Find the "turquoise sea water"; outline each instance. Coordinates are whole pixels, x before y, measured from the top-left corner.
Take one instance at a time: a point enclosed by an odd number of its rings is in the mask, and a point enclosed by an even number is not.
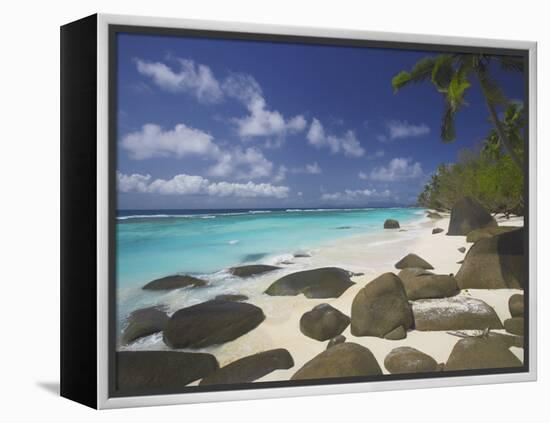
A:
[[[122,288],[141,286],[153,279],[175,273],[202,274],[213,273],[241,263],[273,263],[276,256],[309,250],[335,239],[382,230],[383,222],[388,218],[394,218],[405,224],[418,218],[423,209],[409,208],[390,208],[386,209],[315,209],[255,210],[165,211],[120,211],[117,221],[117,287]]]
[[[254,302],[274,279],[288,273],[311,267],[309,258],[293,259],[293,253],[312,253],[314,261],[318,248],[337,240],[356,235],[376,235],[383,231],[383,222],[389,218],[398,219],[402,225],[412,224],[425,216],[425,210],[414,208],[390,208],[385,209],[233,210],[119,211],[117,220],[116,259],[117,287],[117,322],[119,335],[124,327],[126,318],[133,310],[154,305],[164,307],[170,314],[181,308],[211,299],[220,294],[245,294]],[[154,279],[176,273],[194,274],[208,281],[207,285],[199,289],[185,288],[168,291],[147,291],[140,288]],[[230,267],[247,263],[278,264],[282,269],[263,276],[242,279],[235,277],[224,270]],[[163,348],[161,336],[157,334],[138,341],[131,348]]]

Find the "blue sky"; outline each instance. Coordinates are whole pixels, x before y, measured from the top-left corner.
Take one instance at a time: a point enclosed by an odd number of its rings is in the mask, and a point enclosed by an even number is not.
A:
[[[457,115],[457,141],[446,145],[438,138],[444,102],[433,87],[427,84],[408,87],[397,94],[392,93],[391,78],[401,70],[408,70],[418,59],[434,52],[176,37],[118,34],[118,209],[322,207],[412,205],[423,185],[439,163],[455,162],[460,149],[475,146],[490,129],[487,111],[479,89],[474,86],[467,95],[468,106]],[[495,70],[495,76],[509,98],[523,100],[523,77]]]

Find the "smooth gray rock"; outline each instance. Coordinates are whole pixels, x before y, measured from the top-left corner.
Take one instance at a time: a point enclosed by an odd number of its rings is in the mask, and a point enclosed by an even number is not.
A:
[[[247,383],[252,382],[278,369],[288,369],[294,367],[294,362],[289,352],[285,349],[275,349],[258,353],[239,359],[211,373],[201,380],[200,385],[209,385],[228,384]]]
[[[275,281],[264,293],[274,296],[280,296],[297,295],[302,293],[308,298],[336,298],[341,296],[350,286],[354,285],[350,278],[350,272],[339,268],[331,267],[315,269],[297,272],[287,275]]]
[[[321,341],[329,340],[342,333],[350,323],[350,318],[338,310],[328,304],[324,303],[316,306],[310,311],[303,314],[300,320],[300,329],[303,334],[311,338]]]
[[[403,326],[399,326],[384,336],[384,339],[392,340],[396,340],[405,339],[407,335],[407,331],[405,330]]]
[[[509,299],[509,310],[512,317],[523,317],[524,315],[524,296],[521,294],[513,294]]]
[[[466,235],[473,230],[481,228],[498,226],[495,220],[483,207],[479,202],[469,197],[464,197],[455,203],[451,211],[449,227],[447,235]]]
[[[246,295],[238,294],[220,294],[214,298],[214,300],[227,301],[233,301],[237,302],[244,301],[248,300],[248,297]]]
[[[416,329],[422,331],[439,331],[476,329],[481,330],[488,329],[502,329],[502,324],[495,311],[489,305],[482,301],[468,296],[458,295],[458,296],[441,299],[423,299],[412,302],[412,307]]]
[[[335,346],[336,345],[344,343],[346,341],[346,337],[342,335],[338,335],[330,340],[327,345],[327,349],[328,349]]]
[[[238,277],[245,278],[262,274],[276,270],[280,269],[280,267],[268,265],[245,265],[233,267],[228,270],[230,274]]]
[[[400,225],[398,221],[394,219],[386,219],[384,223],[384,229],[396,229],[400,228]]]
[[[445,366],[445,371],[465,370],[498,368],[521,367],[522,363],[509,349],[505,342],[497,338],[489,337],[485,338],[481,337],[469,337],[460,340],[456,343]]]
[[[217,370],[219,366],[215,357],[211,354],[167,351],[125,351],[116,353],[116,381],[118,389],[135,393],[146,393],[152,389],[173,390],[181,389],[190,383],[204,377]]]
[[[413,300],[428,298],[441,298],[454,296],[459,293],[459,289],[455,277],[450,275],[436,275],[418,268],[407,268],[400,271],[399,276],[403,283],[408,299]]]
[[[461,289],[473,288],[478,289],[504,289],[508,288],[523,289],[525,281],[524,250],[524,231],[522,227],[518,229],[487,238],[480,239],[470,248],[459,271],[456,276],[457,283]]]
[[[414,268],[428,269],[433,269],[432,265],[417,255],[412,253],[408,254],[396,263],[395,266],[397,269]]]
[[[515,226],[492,226],[473,230],[467,234],[466,241],[469,243],[474,243],[484,238],[489,238],[493,236],[511,231],[519,228]]]
[[[258,307],[247,303],[215,300],[211,300],[206,302],[182,309],[173,314],[167,323],[163,332],[165,344],[173,348],[202,348],[212,345],[224,343],[235,339],[256,328],[265,318],[263,311]]]
[[[393,349],[385,358],[384,363],[385,368],[392,374],[400,374],[421,373],[437,371],[438,363],[430,356],[414,348],[406,346]]]
[[[405,330],[413,326],[413,317],[402,282],[394,273],[385,273],[369,283],[357,293],[352,303],[351,316],[351,333],[355,336],[372,336],[383,337],[401,325]]]
[[[140,338],[154,334],[163,330],[169,318],[167,314],[158,307],[149,307],[142,309],[136,310],[131,313],[126,320],[127,324],[123,332],[121,342],[123,345],[128,344]]]
[[[186,275],[172,275],[157,279],[152,281],[145,285],[142,289],[147,290],[170,290],[182,288],[187,287],[198,287],[206,285],[207,281],[192,276]]]
[[[506,331],[510,333],[515,335],[522,336],[524,335],[524,318],[522,317],[513,317],[506,320],[505,320],[503,324]]]
[[[334,346],[324,351],[309,361],[292,376],[290,380],[298,380],[326,378],[351,377],[381,375],[382,371],[376,359],[370,350],[358,344],[345,342]]]

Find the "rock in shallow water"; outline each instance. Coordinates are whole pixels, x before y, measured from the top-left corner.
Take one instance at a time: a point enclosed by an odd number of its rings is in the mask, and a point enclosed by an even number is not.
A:
[[[233,267],[228,270],[230,274],[235,276],[244,278],[258,275],[280,269],[280,267],[268,265],[245,265],[243,266],[239,266]]]
[[[435,228],[432,230],[432,234],[437,234],[445,231],[441,228]]]
[[[350,323],[350,318],[338,310],[328,304],[324,303],[316,306],[310,311],[303,314],[300,320],[300,329],[303,334],[319,341],[324,341],[335,337],[343,332]]]
[[[261,309],[251,304],[238,302],[216,300],[212,300],[179,310],[171,316],[165,327],[163,334],[165,343],[172,348],[201,348],[234,340],[255,328],[266,318]]]
[[[348,342],[335,345],[321,353],[309,361],[292,376],[291,380],[298,380],[324,378],[349,377],[380,375],[382,374],[380,367],[374,356],[370,350],[360,345]]]
[[[483,207],[479,202],[469,197],[464,197],[456,202],[452,208],[447,235],[466,235],[473,230],[486,227],[492,227],[497,226],[497,222],[495,220]]]
[[[182,388],[194,381],[202,378],[220,368],[216,359],[212,354],[165,351],[125,351],[116,353],[116,383],[118,389],[138,392],[153,389],[173,390]]]
[[[522,227],[514,230],[488,238],[481,239],[472,246],[466,255],[463,263],[456,276],[457,283],[461,289],[471,288],[486,289],[500,289],[511,288],[522,289],[525,277],[523,244],[524,240],[524,232]]]
[[[151,307],[147,308],[141,309],[132,312],[127,319],[127,325],[124,329],[121,342],[124,344],[130,343],[140,338],[162,331],[169,319],[168,315],[158,307]]]
[[[424,299],[411,302],[414,316],[415,328],[421,331],[438,331],[479,329],[480,330],[488,329],[502,329],[502,324],[494,310],[487,304],[480,300],[466,296],[458,296],[441,299]]]
[[[386,219],[384,223],[384,229],[396,229],[400,228],[399,222],[397,220],[393,219]]]
[[[491,337],[469,337],[460,340],[456,343],[445,366],[445,371],[479,369],[513,367],[521,367],[522,363],[509,349],[505,342],[497,338]]]
[[[419,373],[426,372],[433,372],[437,370],[438,364],[432,357],[412,347],[403,346],[393,349],[386,357],[384,361],[384,365],[389,372],[393,374]]]
[[[215,297],[214,300],[229,301],[233,301],[237,302],[244,301],[248,300],[248,297],[246,295],[238,294],[222,294]]]
[[[288,369],[294,366],[294,362],[289,352],[285,349],[273,349],[239,359],[225,366],[203,378],[199,385],[233,384],[234,383],[247,383],[252,382],[278,369]]]
[[[308,298],[337,298],[351,286],[355,284],[350,280],[350,273],[343,269],[331,267],[296,272],[285,276],[275,281],[264,293],[274,296],[280,296],[297,295],[302,293]]]
[[[172,275],[157,279],[152,281],[145,285],[142,289],[147,290],[170,290],[182,288],[187,287],[198,287],[206,285],[207,281],[192,276],[186,275]]]
[[[351,312],[351,333],[355,336],[372,336],[383,337],[400,326],[406,329],[410,328],[413,323],[413,317],[402,282],[394,273],[385,273],[372,281],[359,291],[353,300]]]
[[[428,269],[433,269],[432,265],[417,255],[412,253],[410,253],[397,262],[394,266],[398,269],[413,268]]]

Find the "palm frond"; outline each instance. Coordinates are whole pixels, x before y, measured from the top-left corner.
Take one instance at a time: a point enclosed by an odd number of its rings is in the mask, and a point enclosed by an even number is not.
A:
[[[465,92],[471,85],[467,78],[467,75],[459,70],[454,73],[449,84],[447,95],[447,100],[450,104],[452,108],[456,110],[465,103],[464,98]]]
[[[412,68],[409,72],[405,71],[402,71],[395,76],[392,80],[392,86],[395,92],[407,85],[411,83],[417,83],[425,81],[431,77],[432,71],[435,61],[435,59],[431,57],[426,57],[419,60]]]
[[[443,54],[437,57],[433,66],[431,75],[431,79],[433,83],[440,92],[446,92],[453,75],[454,71],[453,66],[453,55]]]

